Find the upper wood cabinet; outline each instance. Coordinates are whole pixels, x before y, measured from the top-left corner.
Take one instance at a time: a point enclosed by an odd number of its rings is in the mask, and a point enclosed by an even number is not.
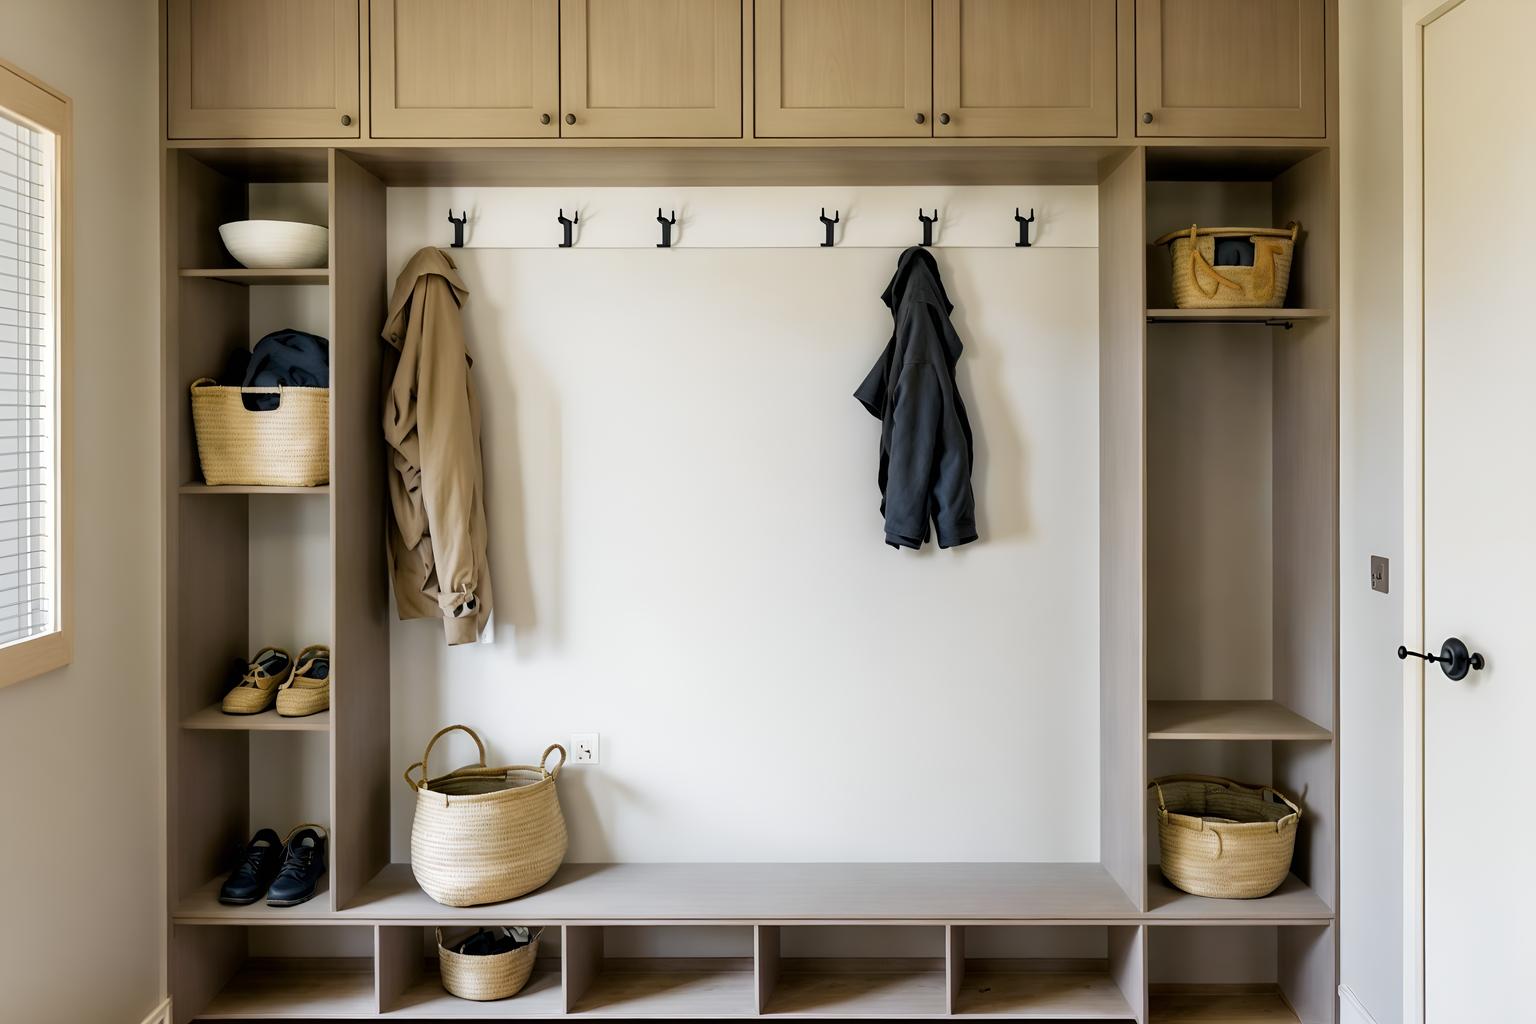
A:
[[[1326,26],[1324,0],[1137,0],[1137,129],[1140,136],[1320,137],[1325,134]]]
[[[682,138],[739,137],[742,132],[741,0],[561,0],[561,135],[578,138]]]
[[[1112,136],[1116,134],[1117,83],[1116,0],[934,0],[934,134],[941,137],[1018,136]]]
[[[756,135],[763,137],[929,137],[932,133],[932,11],[929,0],[756,0],[755,53]]]
[[[557,137],[559,133],[559,0],[371,0],[371,34],[370,38],[372,134],[377,137],[435,137],[478,138]]]
[[[168,58],[168,129],[172,138],[353,138],[359,135],[359,8],[357,0],[167,0]]]

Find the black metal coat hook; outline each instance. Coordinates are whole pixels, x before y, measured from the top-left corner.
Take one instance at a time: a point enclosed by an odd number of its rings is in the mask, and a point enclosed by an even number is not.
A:
[[[658,244],[657,248],[672,248],[672,226],[677,223],[676,211],[672,211],[670,219],[662,216],[662,211],[658,207],[657,220],[661,227],[661,240]]]
[[[467,211],[466,209],[461,217],[455,218],[450,207],[448,219],[454,226],[454,239],[451,245],[454,248],[462,248],[464,245],[464,227],[467,223]]]
[[[1026,218],[1021,215],[1020,209],[1016,206],[1015,219],[1019,223],[1020,238],[1015,247],[1031,247],[1029,232],[1029,225],[1035,221],[1035,212],[1032,207],[1030,215]]]
[[[834,225],[840,222],[840,211],[834,211],[834,218],[828,219],[825,214],[825,209],[823,206],[819,219],[825,227],[826,237],[825,241],[821,243],[821,247],[834,247]]]
[[[938,211],[935,207],[934,213],[932,217],[927,216],[920,207],[919,214],[919,218],[923,225],[923,238],[921,244],[922,247],[931,247],[933,243],[933,226],[938,219]]]
[[[569,248],[573,246],[573,225],[579,224],[579,208],[575,211],[572,218],[566,218],[561,207],[558,218],[557,218],[563,229],[563,240],[558,247],[563,248]]]

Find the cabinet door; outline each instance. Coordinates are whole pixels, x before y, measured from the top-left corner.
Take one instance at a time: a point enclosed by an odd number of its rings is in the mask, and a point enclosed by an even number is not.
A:
[[[1137,62],[1138,134],[1142,136],[1319,137],[1325,135],[1325,0],[1137,0]]]
[[[558,0],[371,0],[372,134],[376,137],[414,137],[505,138],[558,136],[559,90],[558,55]]]
[[[1013,136],[1112,136],[1116,134],[1116,0],[936,0],[934,14],[934,134],[940,137]]]
[[[356,0],[167,0],[168,32],[168,127],[172,138],[353,138],[359,135],[359,10]]]
[[[700,138],[741,136],[741,0],[561,0],[561,48],[562,136],[580,138]]]
[[[930,137],[932,133],[932,10],[930,0],[756,0],[756,135],[760,137]]]

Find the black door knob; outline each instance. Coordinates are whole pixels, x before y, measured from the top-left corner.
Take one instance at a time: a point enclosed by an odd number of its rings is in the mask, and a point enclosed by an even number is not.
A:
[[[565,121],[567,125],[575,125],[577,121],[576,115],[569,113],[565,117]]]
[[[343,126],[350,126],[352,123],[352,117],[347,114],[343,114],[340,119]]]
[[[939,119],[941,125],[948,125],[951,121],[951,116],[947,113],[941,113]]]
[[[546,113],[540,115],[540,124],[546,126],[550,124],[552,120],[550,114]]]
[[[1142,122],[1145,124],[1151,124],[1155,118],[1151,112],[1144,112],[1142,116]]]
[[[916,124],[921,125],[925,123],[926,119],[926,115],[920,112],[916,114],[914,119]]]
[[[1452,637],[1445,641],[1438,656],[1431,654],[1410,651],[1404,646],[1398,647],[1397,654],[1401,661],[1411,656],[1433,664],[1438,663],[1447,677],[1455,682],[1465,678],[1471,670],[1482,670],[1486,663],[1484,657],[1479,653],[1470,652],[1464,642],[1458,638]]]

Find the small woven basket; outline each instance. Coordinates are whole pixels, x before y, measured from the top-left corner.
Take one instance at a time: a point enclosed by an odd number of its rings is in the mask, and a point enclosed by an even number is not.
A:
[[[436,929],[441,982],[446,991],[461,999],[483,1001],[506,999],[515,995],[527,984],[537,957],[540,931],[536,931],[528,945],[504,953],[489,955],[469,955],[455,952],[444,943],[441,927]]]
[[[211,378],[200,378],[191,385],[191,405],[203,478],[209,485],[251,485],[304,487],[329,483],[329,390],[325,388],[246,388],[217,385]],[[243,395],[274,394],[280,397],[277,409],[255,412],[244,407]]]
[[[1293,222],[1284,229],[1235,227],[1200,228],[1196,225],[1160,236],[1154,244],[1171,246],[1174,299],[1178,308],[1276,308],[1284,306],[1300,225]],[[1216,239],[1233,237],[1251,240],[1254,245],[1254,266],[1214,266]]]
[[[567,755],[558,743],[546,748],[538,766],[485,766],[486,748],[478,735],[466,726],[456,725],[439,730],[428,743],[422,759],[405,770],[405,780],[417,796],[411,840],[411,867],[420,887],[434,900],[446,906],[463,907],[504,901],[526,894],[544,885],[561,865],[568,847],[567,831],[556,793],[556,780]],[[465,732],[476,742],[479,762],[433,779],[428,770],[430,754],[437,741],[452,730]],[[550,755],[557,750],[561,760],[551,769],[545,766]]]
[[[1250,787],[1222,778],[1199,775],[1173,775],[1154,780],[1150,787],[1157,790],[1162,875],[1174,886],[1193,895],[1232,899],[1252,899],[1269,895],[1279,887],[1289,873],[1301,810],[1294,802],[1271,787]]]

